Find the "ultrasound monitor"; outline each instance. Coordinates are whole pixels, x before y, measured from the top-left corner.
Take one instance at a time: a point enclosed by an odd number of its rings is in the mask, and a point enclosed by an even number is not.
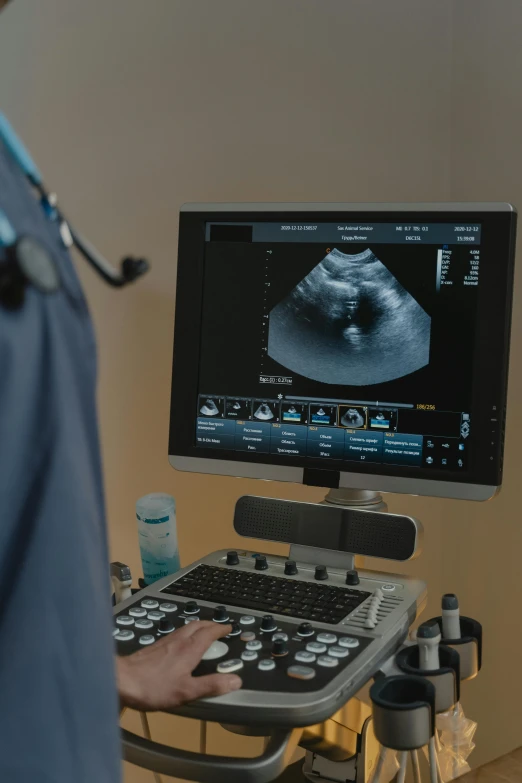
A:
[[[516,222],[516,212],[510,204],[275,204],[187,204],[180,213],[175,330],[169,446],[170,463],[178,470],[304,483],[317,486],[354,488],[478,500],[490,499],[501,485]]]

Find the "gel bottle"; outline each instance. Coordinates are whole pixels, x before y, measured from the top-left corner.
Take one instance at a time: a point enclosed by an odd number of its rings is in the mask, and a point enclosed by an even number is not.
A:
[[[136,512],[140,550],[145,583],[149,585],[166,576],[176,573],[180,568],[176,523],[176,509],[175,500],[171,495],[160,493],[151,493],[139,499],[136,504]]]

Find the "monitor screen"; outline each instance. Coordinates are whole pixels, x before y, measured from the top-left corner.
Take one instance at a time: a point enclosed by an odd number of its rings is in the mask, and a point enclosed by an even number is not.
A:
[[[178,468],[286,480],[306,480],[307,474],[326,478],[324,484],[376,489],[482,499],[492,495],[501,482],[503,435],[514,251],[515,211],[508,205],[438,205],[189,205],[181,212],[170,447],[171,462]]]

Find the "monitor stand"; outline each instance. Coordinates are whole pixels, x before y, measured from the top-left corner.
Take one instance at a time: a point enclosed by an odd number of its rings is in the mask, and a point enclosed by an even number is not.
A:
[[[380,493],[372,490],[352,489],[340,488],[342,489],[330,489],[324,499],[324,503],[347,508],[377,511],[385,513],[388,509],[387,504],[384,502]]]

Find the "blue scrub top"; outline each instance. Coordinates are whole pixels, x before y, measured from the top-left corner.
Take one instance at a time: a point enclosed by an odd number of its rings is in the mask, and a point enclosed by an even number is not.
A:
[[[23,307],[12,312],[0,306],[0,780],[6,783],[117,783],[120,779],[120,750],[104,505],[95,398],[96,366],[95,342],[87,305],[70,258],[61,243],[56,225],[49,222],[18,168],[0,140],[0,205],[19,235],[32,235],[47,247],[58,266],[62,285],[56,293],[46,294],[29,285]],[[0,265],[5,260],[0,247]]]

